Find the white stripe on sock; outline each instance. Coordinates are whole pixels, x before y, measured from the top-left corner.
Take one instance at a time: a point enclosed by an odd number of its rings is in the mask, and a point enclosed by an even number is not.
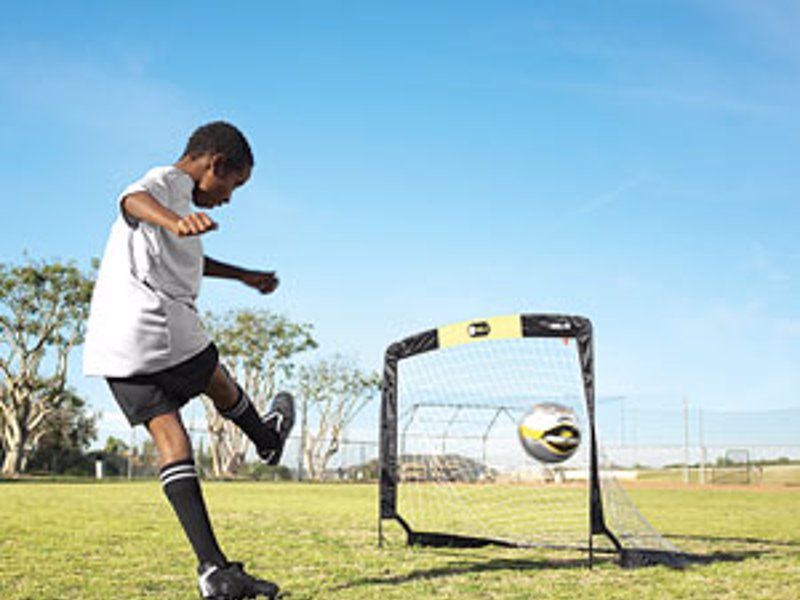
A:
[[[165,485],[173,477],[178,475],[191,476],[197,477],[197,473],[194,464],[181,464],[179,465],[169,466],[162,470],[160,474],[161,483]]]
[[[196,472],[187,473],[180,473],[172,475],[161,480],[162,486],[165,487],[176,481],[183,479],[198,479]]]
[[[247,409],[249,405],[249,400],[245,394],[242,392],[239,401],[230,409],[226,411],[220,413],[225,419],[233,420],[241,416]]]
[[[195,471],[195,465],[192,463],[183,463],[185,464],[169,465],[162,469],[160,473],[160,477],[162,478],[178,472]]]

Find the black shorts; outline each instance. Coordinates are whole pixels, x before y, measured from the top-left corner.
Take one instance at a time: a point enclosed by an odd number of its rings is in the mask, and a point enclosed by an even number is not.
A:
[[[212,342],[203,351],[179,364],[155,373],[142,374],[121,378],[107,378],[108,384],[117,402],[131,425],[145,424],[156,416],[179,410],[191,399],[206,390],[219,360],[218,350]]]

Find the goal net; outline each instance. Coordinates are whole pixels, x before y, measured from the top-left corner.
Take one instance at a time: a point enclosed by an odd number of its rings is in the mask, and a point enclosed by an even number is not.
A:
[[[381,415],[380,498],[379,536],[383,540],[383,520],[395,520],[406,533],[408,544],[467,547],[495,544],[508,546],[586,549],[591,563],[595,552],[618,553],[622,564],[679,563],[681,555],[640,515],[611,471],[601,464],[594,415],[593,341],[591,323],[583,317],[556,315],[515,315],[464,322],[426,331],[391,345],[386,351]],[[582,438],[575,454],[560,463],[545,463],[532,459],[519,440],[519,424],[535,405],[554,402],[575,412]]]

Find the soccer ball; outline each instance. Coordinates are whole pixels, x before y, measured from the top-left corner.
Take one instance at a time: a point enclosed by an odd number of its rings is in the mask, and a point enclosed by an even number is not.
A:
[[[581,439],[581,434],[576,414],[568,407],[554,403],[542,403],[534,406],[531,411],[524,416],[518,427],[519,439],[526,452],[536,460],[546,463],[560,463],[570,458],[578,449]]]

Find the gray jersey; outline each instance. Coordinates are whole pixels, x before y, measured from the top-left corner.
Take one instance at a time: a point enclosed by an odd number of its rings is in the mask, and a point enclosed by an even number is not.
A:
[[[93,294],[83,355],[85,374],[116,377],[155,372],[175,365],[202,351],[210,342],[201,324],[195,304],[202,279],[204,257],[201,239],[197,236],[179,237],[161,227],[145,222],[134,222],[120,211],[109,236]],[[174,167],[160,167],[151,170],[141,179],[124,190],[119,200],[135,192],[147,192],[160,203],[182,217],[191,214],[194,182],[188,174]]]

